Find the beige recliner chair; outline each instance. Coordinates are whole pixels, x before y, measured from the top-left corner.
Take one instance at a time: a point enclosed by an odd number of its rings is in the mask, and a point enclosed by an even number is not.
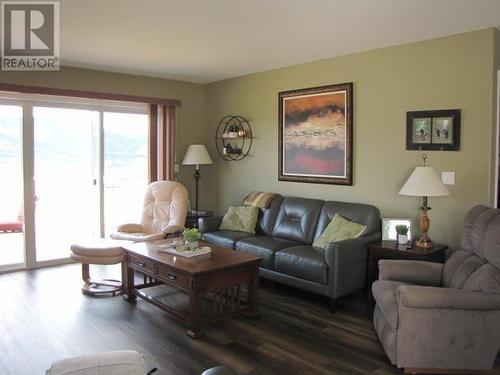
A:
[[[150,184],[145,193],[142,217],[140,224],[132,223],[123,224],[118,227],[116,232],[109,235],[112,239],[133,241],[137,242],[142,241],[152,241],[163,238],[167,235],[182,231],[186,220],[188,203],[188,194],[187,190],[182,184],[172,181],[157,181]]]
[[[500,347],[500,210],[489,208],[485,206],[476,206],[467,215],[464,222],[460,246],[460,250],[455,252],[444,264],[416,261],[394,260],[383,260],[379,261],[380,277],[371,287],[376,301],[374,316],[375,329],[387,355],[393,364],[400,368],[405,368],[405,372],[417,373],[424,369],[439,373],[446,369],[456,371],[460,369],[465,371],[459,373],[470,373],[474,370],[491,369]]]

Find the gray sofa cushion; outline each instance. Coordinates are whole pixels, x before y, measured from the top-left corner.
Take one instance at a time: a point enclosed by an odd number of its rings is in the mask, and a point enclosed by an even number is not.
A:
[[[275,252],[285,248],[299,245],[299,243],[287,240],[265,236],[257,236],[243,239],[236,243],[236,250],[248,253],[262,258],[261,268],[262,267],[270,269],[274,269],[275,258]]]
[[[485,238],[485,242],[486,242],[484,251],[486,259],[497,268],[500,269],[500,230],[497,229],[500,228],[500,213],[499,213],[489,221],[488,229]]]
[[[397,290],[398,287],[402,285],[406,285],[407,283],[396,281],[381,280],[377,280],[372,284],[372,288],[373,296],[384,318],[391,328],[395,330],[397,329],[398,319]]]
[[[314,239],[318,238],[323,232],[335,215],[338,214],[354,222],[365,225],[366,228],[362,235],[366,235],[375,232],[380,232],[380,214],[379,209],[373,206],[365,204],[331,201],[327,201],[323,205],[316,228]]]
[[[500,294],[500,270],[491,264],[485,264],[475,271],[467,280],[464,286],[464,289],[475,291],[479,291],[487,293],[493,293]]]
[[[460,243],[462,250],[455,252],[447,261],[443,273],[443,287],[474,290],[489,290],[493,292],[498,289],[497,276],[497,272],[500,265],[500,234],[498,230],[500,226],[500,210],[495,210],[485,206],[479,205],[470,210],[464,220],[462,234]],[[493,268],[490,267],[482,268],[489,262]],[[493,278],[488,280],[488,277]]]
[[[454,278],[457,271],[460,267],[466,260],[472,256],[471,252],[463,250],[460,250],[455,252],[449,257],[444,266],[443,273],[442,286],[449,288]]]
[[[205,233],[203,235],[203,240],[215,245],[232,249],[235,249],[235,245],[237,241],[246,238],[254,236],[249,233],[242,232],[236,231],[222,231],[217,231]]]
[[[485,233],[486,233],[490,223],[494,218],[500,214],[498,210],[493,210],[488,207],[479,204],[469,211],[464,220],[462,234],[460,244],[462,249],[471,252],[473,252],[481,258],[485,258],[485,245],[487,245]]]
[[[453,277],[449,286],[450,288],[461,289],[465,284],[470,276],[477,270],[487,262],[476,255],[472,255],[464,261],[462,263],[458,268]]]
[[[287,274],[308,280],[323,284],[327,284],[328,267],[325,261],[324,252],[311,246],[306,245],[304,246],[298,246],[284,249],[275,253],[275,270]]]
[[[273,231],[272,236],[286,239],[306,244],[312,243],[319,215],[324,201],[320,200],[301,198],[284,198],[276,219]]]
[[[268,207],[263,209],[260,209],[259,216],[256,228],[256,233],[259,235],[266,235],[271,236],[275,222],[276,217],[281,205],[283,198],[282,196],[276,196],[270,203]]]

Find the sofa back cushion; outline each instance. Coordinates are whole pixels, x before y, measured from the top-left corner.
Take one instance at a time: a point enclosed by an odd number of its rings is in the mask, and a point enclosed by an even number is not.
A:
[[[149,234],[160,233],[168,227],[173,226],[179,228],[183,228],[185,223],[188,205],[188,192],[185,186],[180,183],[173,181],[157,181],[152,183],[147,187],[144,199],[143,209],[141,223],[144,233]]]
[[[460,245],[462,249],[456,252],[447,260],[443,272],[443,287],[466,289],[485,292],[500,293],[500,210],[480,205],[471,209],[464,220]]]
[[[282,196],[275,196],[269,204],[268,208],[260,208],[259,216],[256,228],[256,233],[260,235],[264,235],[268,236],[272,235],[273,230],[276,218],[282,202],[283,198]]]
[[[491,245],[487,239],[487,235],[490,230],[500,230],[500,227],[493,228],[491,224],[494,224],[495,218],[500,215],[500,210],[490,208],[482,205],[478,205],[471,209],[465,217],[461,235],[460,245],[463,250],[473,252],[478,256],[485,259],[485,248]],[[500,267],[500,263],[496,266]],[[500,255],[498,259],[500,261]]]
[[[451,263],[448,261],[447,263],[454,265],[454,272],[450,272],[452,271],[451,266],[445,265],[444,274],[444,280],[446,280],[445,286],[449,288],[462,289],[470,277],[481,267],[487,262],[479,257],[473,254],[469,253],[470,256],[462,259],[462,255],[460,258],[461,262],[454,261]],[[449,261],[453,257],[457,257],[457,254],[453,254]]]
[[[321,209],[324,201],[304,198],[293,198],[284,198],[281,204],[278,214],[276,218],[272,235],[280,238],[303,243],[308,244],[312,243]]]
[[[376,232],[380,232],[381,222],[379,209],[373,206],[365,204],[331,201],[327,201],[323,205],[314,236],[315,239],[321,236],[325,229],[336,214],[340,215],[351,221],[365,225],[366,229],[363,231],[362,236]]]
[[[486,263],[477,270],[469,277],[464,285],[464,289],[489,293],[493,293],[500,294],[500,270],[490,263]]]

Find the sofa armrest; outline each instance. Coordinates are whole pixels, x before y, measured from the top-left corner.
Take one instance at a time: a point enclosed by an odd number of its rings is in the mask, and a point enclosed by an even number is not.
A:
[[[330,267],[335,264],[335,258],[339,259],[342,257],[347,257],[351,259],[355,259],[356,261],[367,262],[367,250],[365,244],[376,241],[381,237],[380,233],[373,233],[368,235],[337,242],[328,243],[325,248],[325,260]]]
[[[333,243],[329,243],[325,248],[325,260],[330,267],[334,267],[341,262],[346,261],[366,261],[367,257],[367,251],[365,246],[365,242],[360,238],[353,238],[355,239],[350,239]]]
[[[118,226],[117,229],[118,232],[134,233],[138,233],[142,232],[143,229],[141,224],[133,223],[127,223]]]
[[[214,216],[212,217],[203,217],[199,218],[199,229],[202,234],[208,232],[217,231],[222,221],[223,216]]]
[[[367,269],[367,252],[366,243],[375,241],[380,237],[380,233],[374,233],[369,235],[328,244],[325,248],[324,252],[325,260],[328,265],[329,271],[330,297],[334,299],[352,292],[365,286]]]
[[[500,295],[475,291],[457,289],[429,287],[409,285],[402,285],[398,287],[398,303],[410,308],[427,309],[473,310],[480,311],[500,310]]]
[[[442,272],[444,265],[440,263],[436,263],[423,261],[407,260],[380,260],[378,264],[379,268],[379,279],[382,280],[398,281],[421,285],[432,286],[441,286],[442,280]]]

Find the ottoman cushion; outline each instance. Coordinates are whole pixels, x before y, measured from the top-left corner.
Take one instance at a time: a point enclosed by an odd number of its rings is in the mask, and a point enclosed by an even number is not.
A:
[[[98,354],[65,359],[55,362],[47,372],[46,375],[145,375],[146,371],[145,366],[144,357],[136,351],[125,350],[121,351],[106,352]]]
[[[94,240],[87,243],[71,244],[71,251],[75,254],[82,256],[103,256],[107,257],[112,256],[119,256],[123,254],[123,250],[121,247],[122,241],[108,240],[103,239],[101,240]]]

